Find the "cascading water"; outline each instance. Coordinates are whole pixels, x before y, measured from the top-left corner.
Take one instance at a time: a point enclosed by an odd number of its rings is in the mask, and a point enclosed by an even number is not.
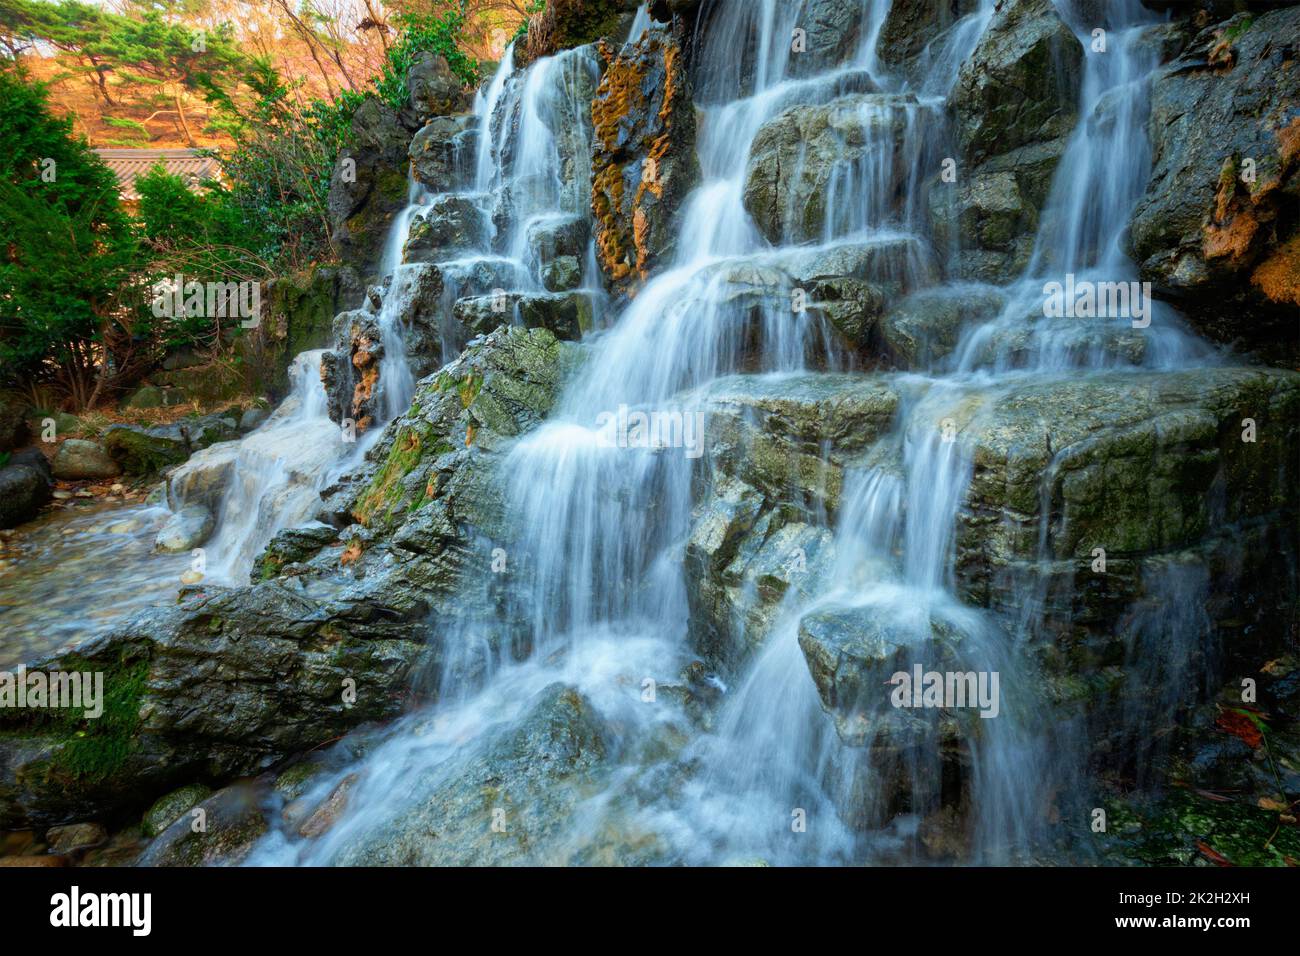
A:
[[[916,859],[930,816],[945,802],[961,804],[972,817],[959,858],[998,862],[1029,851],[1070,757],[1047,758],[1054,742],[1042,729],[1032,669],[1023,652],[1026,622],[1006,622],[963,602],[954,582],[955,527],[973,467],[961,430],[995,394],[1058,374],[1113,374],[1213,361],[1166,310],[1155,311],[1139,357],[1114,346],[1130,320],[1073,324],[1041,319],[1044,281],[1066,274],[1125,282],[1136,275],[1117,241],[1150,168],[1143,133],[1146,80],[1155,63],[1138,37],[1150,17],[1134,0],[1119,5],[1110,53],[1086,57],[1080,123],[1065,153],[1026,276],[1004,290],[1001,315],[964,330],[955,358],[895,379],[902,396],[893,427],[850,470],[834,521],[811,505],[799,516],[824,542],[819,581],[787,592],[754,659],[725,694],[713,726],[685,746],[679,785],[648,787],[637,744],[659,718],[635,704],[642,678],[670,681],[687,661],[690,612],[680,562],[690,523],[696,464],[678,448],[620,448],[610,430],[619,407],[693,415],[716,380],[740,372],[768,382],[837,363],[826,329],[789,309],[790,278],[808,256],[842,244],[887,244],[903,253],[878,257],[872,277],[924,288],[939,272],[925,254],[921,169],[943,154],[942,100],[993,14],[985,2],[927,48],[914,83],[883,70],[875,51],[888,0],[863,0],[861,46],[850,65],[812,74],[793,68],[788,41],[801,5],[766,1],[723,5],[710,22],[697,79],[701,181],[684,206],[676,261],[646,283],[610,330],[600,334],[550,420],[520,440],[507,456],[515,552],[527,567],[515,608],[529,633],[525,660],[493,660],[472,679],[441,687],[441,703],[399,722],[364,759],[315,785],[321,798],[347,774],[359,774],[342,819],[319,841],[277,834],[264,841],[255,862],[347,862],[350,848],[421,795],[456,756],[471,753],[522,714],[526,700],[556,680],[575,686],[620,729],[621,768],[573,822],[568,851],[613,825],[656,836],[662,861],[707,862],[752,858],[807,863]],[[510,209],[492,242],[526,271],[527,230],[546,217],[581,210],[585,190],[558,173],[556,78],[588,67],[581,52],[570,51],[516,74],[510,53],[479,100],[481,135],[476,187],[487,205]],[[1000,719],[964,723],[928,715],[905,720],[883,706],[884,693],[833,719],[823,709],[800,643],[802,632],[847,618],[865,633],[877,630],[897,661],[1001,676]],[[867,146],[836,170],[825,229],[774,248],[763,239],[742,202],[746,167],[759,127],[793,104],[828,106]],[[433,638],[478,655],[495,620],[483,619]],[[946,774],[940,747],[960,750],[966,771],[958,783]],[[748,276],[769,267],[786,276],[754,297]]]

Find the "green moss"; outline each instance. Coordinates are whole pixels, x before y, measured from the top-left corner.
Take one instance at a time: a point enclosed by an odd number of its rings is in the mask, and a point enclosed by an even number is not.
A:
[[[437,438],[431,428],[409,426],[400,429],[394,440],[387,459],[358,500],[353,512],[354,518],[368,527],[391,528],[398,517],[412,509],[412,501],[408,500],[410,493],[405,481],[406,477],[425,461],[451,451],[453,447],[444,440]],[[422,494],[415,497],[414,503],[418,505],[426,496]]]

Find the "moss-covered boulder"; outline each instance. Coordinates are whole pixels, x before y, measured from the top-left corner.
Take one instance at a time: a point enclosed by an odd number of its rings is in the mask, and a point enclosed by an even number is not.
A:
[[[344,263],[353,266],[363,277],[376,272],[393,216],[405,206],[408,192],[407,170],[410,135],[396,112],[374,96],[368,96],[354,114],[346,144],[340,151],[333,171],[327,203],[333,243]]]

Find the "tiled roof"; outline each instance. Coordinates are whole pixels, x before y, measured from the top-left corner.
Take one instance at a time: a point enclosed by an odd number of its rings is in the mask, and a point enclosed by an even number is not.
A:
[[[220,175],[220,165],[216,159],[202,155],[197,149],[150,149],[102,148],[95,151],[114,173],[118,181],[120,194],[123,199],[131,201],[141,198],[135,188],[135,180],[160,162],[169,173],[179,176],[194,188],[205,179],[217,179]]]

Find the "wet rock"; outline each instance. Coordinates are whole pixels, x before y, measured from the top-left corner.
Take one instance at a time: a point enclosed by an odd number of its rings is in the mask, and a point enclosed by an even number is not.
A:
[[[261,320],[255,329],[245,331],[234,345],[245,370],[246,391],[253,394],[266,394],[276,401],[287,393],[290,385],[288,371],[297,355],[307,350],[320,348],[329,344],[334,318],[338,313],[356,308],[361,304],[364,288],[356,269],[347,265],[316,265],[305,272],[277,277],[268,282],[264,288]]]
[[[972,475],[957,522],[957,579],[962,592],[973,602],[1014,610],[1027,594],[1041,595],[1046,617],[1070,621],[1067,633],[1108,635],[1092,653],[1109,653],[1117,616],[1175,561],[1189,561],[1215,570],[1223,594],[1231,593],[1232,583],[1256,577],[1260,588],[1274,574],[1250,555],[1288,545],[1269,539],[1267,528],[1288,526],[1298,502],[1285,484],[1291,471],[1286,452],[1297,439],[1295,410],[1300,406],[1300,375],[1229,367],[1162,373],[1136,378],[1121,374],[1035,383],[981,397],[961,393],[935,405],[928,417],[936,429],[947,419],[973,447]],[[1099,547],[1105,554],[1104,573],[1095,569]],[[1243,441],[1250,419],[1257,441]]]
[[[563,292],[577,289],[583,282],[582,267],[578,259],[572,256],[560,256],[542,267],[541,278],[543,285],[548,291],[557,292]]]
[[[1152,82],[1150,128],[1154,165],[1145,193],[1133,210],[1130,243],[1143,277],[1175,301],[1201,333],[1220,342],[1236,342],[1289,366],[1298,348],[1294,318],[1300,303],[1300,222],[1293,213],[1300,199],[1300,123],[1293,106],[1300,97],[1300,71],[1294,46],[1279,41],[1300,33],[1300,9],[1290,7],[1253,16],[1244,13],[1202,31],[1181,55],[1160,69]],[[1272,77],[1272,82],[1260,84],[1260,76]]]
[[[49,845],[49,852],[61,855],[71,855],[101,846],[108,841],[108,832],[101,824],[91,822],[65,825],[52,828],[46,833],[46,840]]]
[[[141,825],[142,832],[149,837],[156,837],[173,824],[184,817],[188,818],[189,811],[212,795],[211,788],[201,784],[191,784],[179,788],[159,798],[144,814]]]
[[[352,839],[338,857],[341,865],[491,865],[563,862],[566,851],[562,840],[583,800],[595,792],[607,759],[609,732],[587,698],[558,682],[545,688],[531,701],[520,721],[504,722],[484,739],[468,745],[448,765],[433,769],[416,782],[412,791],[421,795],[414,805]]]
[[[301,527],[282,530],[275,535],[255,561],[251,573],[251,580],[256,581],[266,580],[279,574],[286,566],[299,563],[319,552],[322,548],[338,540],[338,530],[322,522]]]
[[[1028,261],[1037,225],[1048,197],[1053,175],[1075,123],[1083,61],[1083,47],[1049,0],[1006,0],[995,11],[973,54],[963,63],[948,104],[955,117],[958,150],[957,179],[952,184],[932,179],[929,191],[929,216],[937,246],[959,253],[954,271],[962,278],[1001,282],[1019,273]]]
[[[883,63],[895,68],[901,67],[918,56],[928,44],[963,17],[976,11],[979,6],[978,0],[893,0],[881,28],[877,45],[877,54]]]
[[[628,34],[637,6],[634,0],[584,0],[580,3],[569,0],[548,0],[534,17],[530,18],[526,40],[520,44],[515,54],[517,67],[524,67],[539,58],[553,55],[560,51],[593,43],[603,39],[619,41]]]
[[[956,348],[962,327],[966,324],[987,321],[998,313],[1003,304],[1003,294],[990,287],[975,286],[952,289],[922,290],[903,299],[882,318],[879,327],[881,350],[896,368],[917,370],[931,368]]]
[[[395,112],[377,98],[367,96],[354,114],[347,143],[340,151],[332,176],[327,203],[333,242],[346,264],[353,266],[362,274],[369,274],[377,268],[392,218],[406,203],[409,135]]]
[[[1081,45],[1049,0],[1007,0],[997,9],[972,56],[962,65],[951,100],[957,119],[957,136],[961,154],[972,167],[980,165],[988,159],[1034,143],[1043,143],[1069,134],[1075,124],[1082,69],[1083,54]]]
[[[240,864],[269,828],[262,804],[266,794],[250,784],[238,784],[219,791],[201,802],[193,809],[202,811],[202,828],[188,812],[169,826],[151,843],[137,863],[141,866],[231,866]]]
[[[112,459],[101,445],[95,442],[81,439],[68,439],[61,443],[52,463],[52,470],[55,477],[62,480],[77,480],[111,478],[122,473],[122,468]]]
[[[265,408],[254,406],[243,412],[239,421],[239,431],[246,432],[252,431],[265,422],[269,416],[269,411]]]
[[[155,544],[158,549],[167,552],[178,552],[187,551],[204,543],[215,528],[215,520],[212,512],[200,504],[189,504],[171,516],[156,537]]]
[[[361,777],[356,772],[346,776],[297,828],[299,835],[306,838],[318,837],[331,828],[340,816],[346,811],[350,791]]]
[[[460,195],[437,196],[431,203],[427,211],[417,214],[412,221],[408,239],[403,250],[403,260],[410,263],[435,261],[485,247],[487,242],[488,224],[487,217],[472,198]]]
[[[451,116],[439,116],[429,120],[412,138],[409,149],[412,170],[417,180],[434,194],[449,192],[456,186],[469,180],[477,145],[476,117],[469,113]]]
[[[211,509],[219,507],[239,454],[239,442],[222,442],[197,452],[168,475],[163,500],[155,503],[169,503],[176,507],[192,503],[205,505]]]
[[[694,107],[681,47],[669,34],[652,30],[639,41],[618,52],[602,44],[600,53],[607,65],[591,105],[594,139],[591,160],[591,207],[598,261],[610,289],[621,294],[632,294],[654,272],[671,262],[677,239],[677,220],[681,204],[700,177],[696,155]]]
[[[920,158],[921,130],[932,122],[932,115],[911,95],[867,94],[846,96],[818,106],[792,106],[765,124],[755,137],[745,174],[744,203],[762,234],[773,244],[822,240],[839,235],[856,225],[847,218],[861,203],[837,202],[837,196],[859,195],[865,189],[881,192],[878,200],[897,205],[910,200],[907,180]]]

